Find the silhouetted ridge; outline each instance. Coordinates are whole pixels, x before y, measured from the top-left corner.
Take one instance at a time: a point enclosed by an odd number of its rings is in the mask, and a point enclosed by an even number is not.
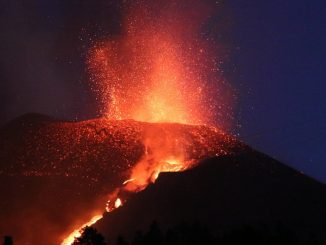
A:
[[[193,169],[180,173],[164,173],[160,175],[156,183],[150,186],[142,192],[137,194],[124,206],[112,213],[107,214],[95,227],[106,237],[114,239],[119,234],[123,234],[130,240],[136,230],[145,230],[154,219],[160,224],[163,230],[185,221],[191,223],[197,220],[217,234],[246,225],[260,228],[264,225],[273,226],[281,223],[291,230],[303,241],[312,237],[319,239],[325,239],[324,229],[326,225],[326,189],[325,185],[318,182],[265,155],[253,150],[248,150],[237,155],[217,157],[206,160]]]
[[[19,117],[18,117],[7,123],[7,125],[14,124],[23,123],[21,124],[26,124],[30,123],[35,124],[53,122],[55,122],[60,121],[54,118],[43,114],[37,113],[27,113],[23,115]]]

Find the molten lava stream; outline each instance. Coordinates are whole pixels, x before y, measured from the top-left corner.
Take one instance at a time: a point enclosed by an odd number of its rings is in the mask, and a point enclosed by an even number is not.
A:
[[[90,220],[82,225],[78,228],[76,229],[67,236],[61,244],[62,245],[72,245],[75,239],[75,238],[79,238],[82,234],[81,233],[84,227],[91,226],[94,224],[104,216],[101,214],[97,214],[99,215],[94,215]],[[109,207],[110,200],[108,200],[105,210],[107,211],[105,212],[110,212],[117,208],[121,207],[122,206],[122,202],[120,198],[116,198],[115,202],[113,207]]]
[[[153,162],[153,156],[150,157],[151,162],[147,159],[148,155],[146,154],[147,157],[137,163],[132,172],[130,179],[124,181],[122,187],[117,189],[113,194],[115,201],[113,202],[113,206],[111,206],[111,200],[108,200],[105,208],[106,212],[111,212],[116,209],[123,205],[122,200],[117,196],[120,191],[137,192],[146,188],[149,183],[154,183],[157,178],[161,172],[178,172],[187,169],[192,165],[188,165],[180,161],[175,159],[161,160],[156,160],[154,165]],[[81,236],[82,229],[86,227],[94,224],[104,216],[100,214],[94,216],[87,222],[76,229],[65,238],[61,245],[72,245],[75,239]],[[151,169],[147,169],[151,165],[153,165]]]
[[[206,3],[202,0],[191,1],[190,5],[187,0],[169,0],[159,1],[145,0],[143,1],[127,1],[131,5],[126,7],[124,19],[121,28],[121,36],[109,39],[95,44],[88,54],[87,63],[93,90],[97,97],[99,111],[99,115],[113,120],[130,119],[150,123],[142,131],[142,143],[145,148],[142,158],[133,166],[128,180],[112,194],[106,206],[105,210],[109,212],[119,207],[126,201],[122,194],[126,192],[137,192],[143,190],[149,183],[153,183],[157,178],[160,172],[177,172],[191,168],[195,162],[205,156],[212,155],[213,147],[205,146],[205,150],[201,150],[201,156],[193,158],[194,151],[189,152],[192,145],[197,144],[202,141],[193,142],[191,131],[188,135],[176,127],[177,123],[197,125],[210,124],[217,122],[223,125],[229,125],[227,121],[232,119],[232,90],[225,81],[220,73],[220,61],[217,57],[217,45],[208,38],[202,36],[202,25],[209,17],[215,7],[216,3]],[[74,237],[80,236],[80,229],[87,225],[93,224],[103,216],[99,215],[77,229],[66,238],[62,245],[72,244]],[[203,140],[206,136],[196,135]],[[221,150],[213,153],[218,155]],[[168,122],[172,124],[162,124]]]
[[[61,244],[62,245],[69,245],[73,244],[74,240],[79,237],[81,236],[81,232],[84,227],[93,225],[94,224],[100,219],[104,216],[102,215],[95,215],[87,222],[81,226],[77,229],[74,230],[71,234],[67,236]]]

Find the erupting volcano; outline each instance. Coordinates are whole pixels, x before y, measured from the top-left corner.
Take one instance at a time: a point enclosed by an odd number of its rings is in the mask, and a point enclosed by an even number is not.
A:
[[[211,45],[208,36],[205,40],[200,30],[214,8],[195,0],[190,9],[186,1],[176,1],[172,0],[164,2],[138,1],[129,5],[125,10],[121,36],[109,40],[96,43],[89,53],[88,65],[94,90],[98,96],[99,102],[100,114],[109,119],[119,120],[132,119],[137,121],[157,123],[168,122],[187,124],[208,124],[219,121],[221,126],[228,123],[232,114],[231,105],[231,89],[223,79],[219,70],[216,46]],[[144,153],[136,164],[132,167],[129,178],[123,182],[123,186],[118,188],[111,194],[106,206],[108,213],[124,204],[119,195],[120,191],[135,192],[142,190],[151,182],[155,181],[160,172],[174,172],[186,170],[195,165],[199,158],[231,153],[222,149],[220,145],[214,146],[207,145],[202,152],[198,154],[198,149],[189,150],[197,136],[201,140],[214,134],[225,135],[216,128],[209,128],[209,135],[204,136],[199,133],[193,138],[184,137],[183,126],[179,125],[158,124],[156,125],[147,125],[143,131],[142,143],[144,147]],[[75,230],[62,244],[70,244],[76,232]],[[232,141],[230,137],[226,142]]]
[[[13,188],[10,192],[13,196],[6,199],[11,201],[2,203],[3,210],[8,210],[1,214],[1,219],[12,221],[5,224],[0,224],[0,230],[10,232],[23,244],[32,240],[36,245],[39,238],[50,239],[57,245],[61,238],[67,244],[73,241],[73,237],[67,238],[72,231],[74,237],[83,225],[92,223],[106,211],[110,211],[124,204],[132,193],[142,190],[150,183],[156,179],[160,172],[185,170],[196,165],[199,161],[208,157],[219,156],[227,154],[235,154],[246,148],[234,138],[213,127],[197,125],[190,125],[174,123],[150,123],[131,120],[120,120],[98,119],[80,122],[62,122],[53,120],[36,115],[26,115],[6,125],[0,132],[0,141],[2,146],[0,151],[1,161],[7,163],[0,168],[2,179],[9,183],[2,188]],[[30,230],[26,232],[25,227],[29,227],[32,220],[42,223],[44,230],[40,229],[36,230],[37,235]],[[18,228],[13,228],[18,219],[22,226]],[[11,181],[17,181],[21,184],[11,185]]]
[[[233,95],[232,89],[221,76],[219,65],[221,59],[218,55],[220,50],[208,34],[204,34],[202,28],[212,12],[216,10],[215,5],[194,1],[191,5],[186,1],[134,1],[125,5],[122,11],[124,16],[121,29],[121,35],[95,42],[88,55],[87,64],[92,90],[97,98],[98,104],[99,119],[80,122],[58,122],[36,116],[27,116],[12,122],[1,133],[2,150],[1,157],[7,164],[1,168],[1,174],[13,176],[61,176],[68,179],[83,178],[88,184],[88,189],[97,188],[96,195],[89,194],[95,201],[90,205],[84,205],[70,222],[62,218],[68,229],[59,229],[55,223],[51,224],[53,234],[59,234],[63,245],[71,244],[82,226],[95,223],[102,215],[104,209],[109,212],[123,205],[130,193],[141,191],[150,183],[155,181],[160,172],[182,171],[193,167],[201,160],[209,157],[235,153],[243,145],[216,127],[199,125],[212,124],[225,128],[231,126]],[[38,243],[22,231],[16,234],[24,242]],[[62,207],[63,211],[76,204],[74,201],[67,201]],[[86,207],[90,209],[91,216],[85,214]],[[18,131],[22,133],[23,137],[15,135]],[[67,199],[63,194],[62,199]]]
[[[28,179],[21,184],[21,189],[12,191],[28,193],[33,190],[34,178],[49,181],[43,188],[37,187],[36,195],[45,196],[40,202],[23,206],[25,220],[13,235],[20,244],[38,243],[34,233],[27,227],[31,224],[27,221],[36,218],[46,228],[38,230],[38,236],[49,244],[72,244],[74,238],[80,236],[80,229],[86,225],[94,224],[105,211],[110,212],[123,205],[131,194],[141,191],[150,183],[154,182],[161,172],[175,172],[189,169],[205,158],[236,153],[243,145],[216,127],[204,125],[216,125],[225,129],[231,126],[232,118],[232,107],[234,96],[231,88],[222,77],[219,65],[221,61],[219,55],[220,49],[208,35],[204,35],[202,29],[209,16],[216,8],[216,4],[172,0],[170,1],[135,1],[125,4],[122,11],[123,17],[120,36],[95,41],[88,53],[87,64],[91,87],[97,99],[99,119],[77,122],[62,122],[36,115],[27,115],[8,124],[1,132],[1,141],[4,147],[0,150],[2,160],[7,163],[1,167],[1,174],[5,176],[23,176]],[[10,229],[23,216],[10,212],[10,205],[6,202],[3,216],[12,223],[0,228],[12,234]],[[65,192],[58,193],[57,189],[58,183],[64,183]],[[22,203],[29,199],[24,196],[15,203]],[[49,203],[43,200],[54,200],[56,208]],[[69,210],[75,210],[73,215],[65,215]],[[35,194],[30,194],[29,198],[33,200]],[[49,215],[57,218],[48,220]]]
[[[218,41],[217,32],[221,26],[216,24],[220,6],[219,1],[204,0],[123,0],[119,5],[119,30],[113,34],[93,36],[86,45],[85,71],[90,92],[96,100],[93,110],[96,118],[80,121],[59,120],[39,114],[27,114],[13,120],[0,128],[0,191],[3,195],[0,206],[0,226],[0,236],[9,235],[13,237],[15,244],[70,245],[80,236],[84,226],[93,226],[105,235],[110,245],[121,232],[131,241],[135,229],[144,230],[149,223],[157,219],[166,230],[180,222],[198,219],[218,234],[238,225],[272,224],[282,221],[305,239],[311,237],[324,238],[326,194],[325,186],[263,154],[257,152],[226,132],[233,128],[233,114],[236,98],[234,90],[224,78],[222,68],[226,52]]]

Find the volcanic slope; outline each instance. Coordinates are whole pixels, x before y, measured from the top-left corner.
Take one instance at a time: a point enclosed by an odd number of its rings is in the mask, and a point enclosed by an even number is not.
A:
[[[191,224],[199,222],[214,234],[223,234],[247,225],[260,228],[265,227],[276,227],[280,224],[293,232],[302,241],[312,238],[318,240],[325,239],[326,215],[326,186],[300,173],[265,155],[253,150],[248,149],[237,155],[217,157],[206,160],[194,168],[180,173],[161,173],[155,184],[151,185],[145,190],[137,194],[122,207],[111,213],[106,214],[94,227],[106,237],[114,241],[119,234],[130,240],[138,231],[147,232],[153,220],[157,222],[162,230],[166,230],[182,224]]]
[[[42,176],[53,175],[76,176],[82,175],[91,180],[104,178],[129,169],[144,155],[145,149],[144,142],[148,140],[157,140],[161,145],[170,144],[169,150],[173,151],[174,144],[181,146],[185,156],[185,161],[193,160],[197,161],[212,156],[230,154],[238,151],[243,145],[234,138],[213,127],[198,125],[187,125],[172,123],[149,123],[130,120],[120,120],[96,119],[79,122],[61,122],[39,114],[27,114],[11,122],[0,129],[0,159],[2,163],[0,167],[0,173],[9,175]]]
[[[186,164],[183,169],[187,168],[208,157],[235,154],[246,148],[243,144],[214,127],[195,125],[186,125],[171,123],[148,123],[129,120],[114,121],[102,118],[79,122],[66,122],[57,120],[38,114],[28,114],[14,120],[3,126],[0,130],[0,189],[2,196],[0,203],[0,220],[6,222],[0,222],[0,235],[8,234],[14,236],[14,241],[20,244],[59,244],[67,234],[90,219],[96,213],[103,212],[108,194],[120,186],[130,175],[134,166],[147,155],[153,155],[149,162],[166,161],[170,158],[182,156],[182,162]]]

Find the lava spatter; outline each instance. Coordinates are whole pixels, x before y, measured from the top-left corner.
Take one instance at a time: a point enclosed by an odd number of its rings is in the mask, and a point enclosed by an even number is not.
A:
[[[202,28],[217,6],[215,2],[196,0],[191,2],[184,0],[171,0],[163,1],[127,1],[122,13],[124,17],[121,26],[121,36],[105,38],[95,43],[88,53],[87,68],[90,75],[90,83],[98,101],[97,108],[99,119],[77,122],[49,122],[35,126],[22,125],[22,133],[15,142],[6,141],[0,149],[0,157],[9,164],[0,168],[1,174],[32,176],[63,176],[68,179],[76,177],[93,188],[104,188],[103,183],[110,187],[105,209],[110,212],[124,205],[127,199],[126,193],[138,192],[157,179],[161,172],[172,172],[183,171],[195,166],[199,161],[209,157],[232,154],[239,145],[236,140],[219,129],[227,129],[232,123],[234,93],[231,87],[222,76],[220,65],[220,46],[210,38],[204,35]],[[74,229],[66,234],[65,245],[73,243],[73,237],[80,234],[79,229],[85,225],[91,225],[102,216],[97,213],[88,222],[89,216],[85,215],[76,218]],[[206,125],[216,125],[219,127],[211,127]]]
[[[202,29],[212,12],[217,10],[217,5],[198,0],[192,1],[191,6],[186,0],[150,1],[132,1],[123,11],[124,16],[121,28],[121,35],[95,43],[89,52],[87,63],[93,90],[98,100],[99,115],[113,119],[133,119],[138,121],[155,122],[174,122],[190,124],[217,124],[223,128],[230,126],[232,119],[234,94],[231,87],[222,76],[220,65],[222,58],[220,46],[210,38],[204,35]]]
[[[189,3],[185,1],[167,0],[169,1],[135,1],[126,6],[120,36],[96,43],[89,53],[87,62],[93,89],[98,99],[99,115],[112,120],[134,119],[138,123],[128,121],[133,126],[142,126],[142,134],[140,138],[142,154],[129,162],[128,175],[124,182],[110,197],[106,206],[106,211],[112,211],[122,205],[120,192],[136,192],[144,189],[150,183],[155,181],[160,172],[181,171],[191,168],[201,159],[211,156],[229,154],[228,144],[233,140],[217,129],[201,126],[189,126],[218,122],[220,127],[229,126],[232,119],[232,108],[233,98],[232,89],[223,78],[219,68],[218,45],[210,43],[210,39],[202,37],[201,28],[216,6],[199,1],[192,1],[192,7],[188,7]],[[126,151],[126,155],[130,154],[130,149],[121,147],[118,149]],[[170,122],[184,124],[162,124],[162,122]],[[143,124],[138,122],[151,122],[156,124]],[[129,137],[125,131],[121,133]],[[218,139],[212,139],[218,135]],[[131,130],[132,134],[137,131]]]

